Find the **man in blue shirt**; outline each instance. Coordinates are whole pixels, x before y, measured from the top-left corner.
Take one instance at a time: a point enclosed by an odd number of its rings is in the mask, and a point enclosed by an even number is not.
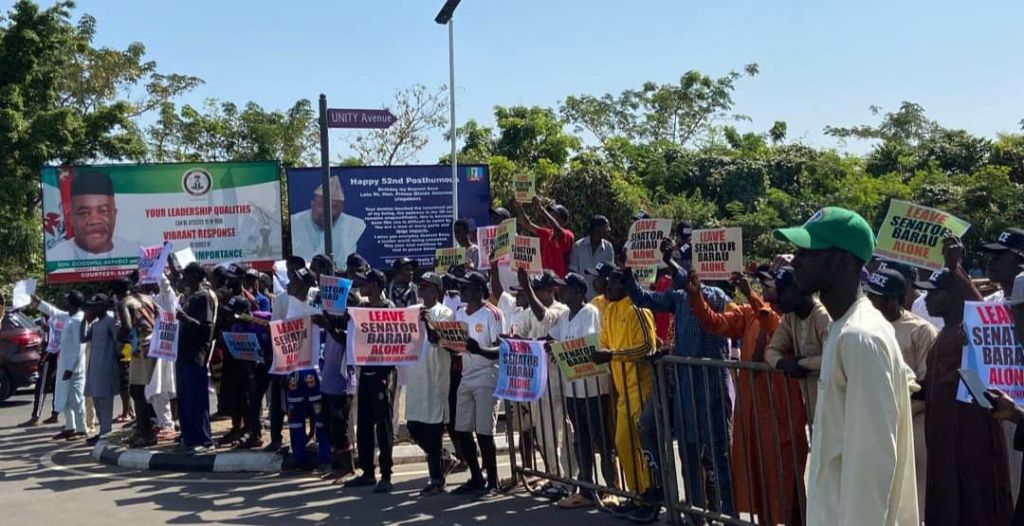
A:
[[[672,424],[677,439],[686,443],[680,450],[687,496],[692,506],[731,513],[733,509],[729,452],[729,430],[731,426],[731,402],[728,374],[726,368],[700,368],[688,365],[680,365],[675,368],[676,389],[668,394],[674,398],[672,406]],[[672,353],[677,356],[725,360],[729,357],[728,339],[705,333],[690,310],[687,293],[683,290],[689,274],[673,258],[674,245],[666,239],[660,247],[665,261],[673,271],[673,290],[656,292],[642,288],[627,268],[631,279],[627,280],[631,300],[639,307],[674,314],[674,343]],[[655,429],[654,404],[647,404],[641,417],[642,446],[656,471],[660,462],[659,444]],[[722,289],[702,285],[702,293],[712,308],[721,313],[729,299]],[[658,507],[644,508],[654,517],[636,517],[638,522],[657,519]],[[707,484],[709,491],[716,495],[705,495],[705,483],[714,479],[714,484]],[[664,497],[657,492],[649,497],[656,501]]]

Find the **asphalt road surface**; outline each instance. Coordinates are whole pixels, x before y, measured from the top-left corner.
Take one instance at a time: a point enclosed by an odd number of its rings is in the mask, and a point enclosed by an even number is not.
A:
[[[276,526],[314,524],[391,524],[470,525],[486,523],[490,526],[558,524],[617,525],[629,524],[597,510],[560,510],[547,501],[519,493],[484,502],[446,495],[420,498],[418,494],[427,481],[425,464],[401,465],[394,476],[395,490],[391,495],[375,495],[368,489],[344,491],[326,482],[300,475],[145,472],[127,470],[94,463],[83,441],[72,443],[50,441],[50,437],[60,429],[56,425],[19,429],[15,424],[27,420],[31,411],[31,394],[24,390],[0,406],[0,525],[137,526],[156,524],[219,524]],[[459,474],[449,478],[449,488],[464,482],[468,475]],[[507,458],[499,458],[504,476],[508,476]]]

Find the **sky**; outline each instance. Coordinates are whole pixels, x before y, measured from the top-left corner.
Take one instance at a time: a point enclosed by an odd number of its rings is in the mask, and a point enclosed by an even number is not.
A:
[[[904,100],[920,103],[942,125],[989,137],[1018,130],[1024,111],[1024,6],[1020,0],[951,1],[935,0],[782,1],[598,0],[464,0],[455,13],[456,121],[460,125],[470,118],[492,125],[494,105],[536,105],[555,108],[567,95],[617,93],[649,81],[672,83],[691,68],[716,77],[753,62],[760,64],[760,75],[740,81],[734,94],[735,111],[752,117],[740,130],[765,132],[777,119],[788,122],[789,139],[861,153],[870,146],[862,143],[842,144],[821,133],[826,124],[843,126],[877,122],[867,109],[873,104],[892,111]],[[326,94],[331,107],[380,107],[392,99],[394,90],[420,83],[433,88],[448,83],[448,30],[432,21],[443,0],[381,0],[357,2],[338,0],[158,1],[78,0],[76,14],[88,13],[98,18],[97,44],[118,47],[140,40],[161,71],[198,75],[206,84],[180,100],[194,104],[210,97],[242,103],[252,100],[266,108],[285,109],[299,99]],[[432,163],[449,148],[438,132],[419,158]],[[332,159],[345,152],[346,133],[332,132]],[[0,0],[5,12],[12,2]]]

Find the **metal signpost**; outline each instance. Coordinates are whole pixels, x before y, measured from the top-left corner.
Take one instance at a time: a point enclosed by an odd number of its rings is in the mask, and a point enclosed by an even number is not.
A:
[[[332,217],[330,182],[329,139],[328,128],[368,129],[387,129],[398,120],[388,109],[342,109],[328,108],[326,94],[319,94],[319,117],[321,152],[321,175],[324,234],[324,253],[333,258]]]

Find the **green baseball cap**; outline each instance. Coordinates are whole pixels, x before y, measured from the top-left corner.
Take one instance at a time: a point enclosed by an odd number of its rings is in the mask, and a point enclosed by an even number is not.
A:
[[[851,253],[864,262],[870,261],[876,245],[874,233],[865,219],[855,212],[840,207],[826,207],[817,212],[802,226],[774,230],[774,237],[779,240],[789,242],[800,248],[814,250],[837,248]]]

